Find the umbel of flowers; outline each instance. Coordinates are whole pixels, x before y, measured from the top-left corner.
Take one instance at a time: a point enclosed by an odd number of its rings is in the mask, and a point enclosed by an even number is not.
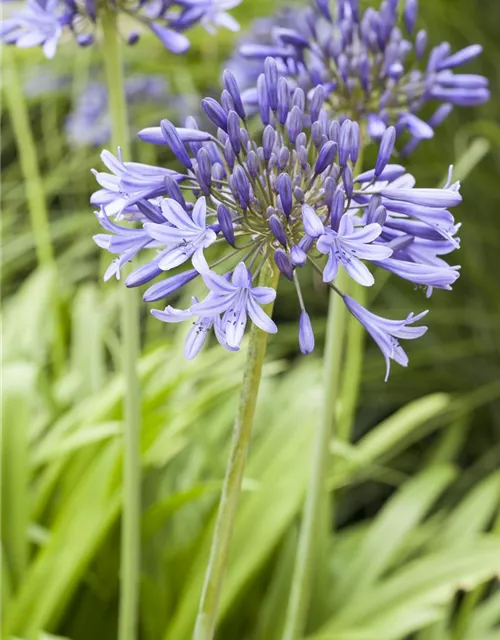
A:
[[[96,235],[95,242],[117,256],[104,277],[119,276],[121,267],[144,250],[152,249],[149,261],[132,271],[125,281],[130,288],[152,282],[143,297],[148,302],[165,299],[199,276],[207,287],[207,296],[183,311],[169,306],[152,314],[165,322],[194,321],[186,346],[186,357],[195,357],[212,327],[222,347],[238,350],[249,320],[271,334],[278,329],[261,307],[275,299],[276,291],[257,282],[265,261],[273,261],[282,275],[295,283],[299,312],[299,345],[304,354],[314,349],[314,334],[300,288],[301,271],[309,267],[321,273],[323,281],[335,289],[348,308],[375,340],[386,359],[388,375],[390,358],[405,366],[409,360],[397,339],[414,339],[425,333],[426,327],[414,325],[424,314],[393,321],[374,315],[335,287],[334,280],[340,268],[363,287],[374,285],[374,265],[424,287],[430,296],[434,288],[449,289],[458,277],[458,267],[451,266],[441,257],[458,247],[457,226],[449,209],[460,203],[459,184],[449,182],[441,189],[415,188],[415,179],[399,164],[389,164],[397,132],[390,126],[382,136],[375,168],[359,173],[354,169],[360,150],[360,130],[357,123],[345,118],[342,123],[332,118],[323,86],[317,86],[309,97],[289,79],[279,75],[278,62],[268,57],[258,81],[258,110],[263,132],[253,135],[234,75],[226,70],[223,76],[224,89],[219,102],[212,98],[202,99],[202,107],[217,129],[216,134],[198,128],[195,118],[189,118],[181,129],[167,120],[138,134],[143,141],[169,147],[184,167],[184,172],[123,161],[105,150],[101,156],[110,173],[95,173],[102,188],[94,194],[91,201],[101,209],[96,214],[106,233]]]
[[[0,28],[0,35],[5,43],[25,47],[42,46],[46,57],[51,58],[55,55],[59,40],[66,33],[71,34],[79,45],[88,46],[94,42],[95,27],[98,14],[103,11],[112,11],[123,16],[128,25],[134,24],[132,31],[128,26],[124,38],[130,44],[135,44],[140,37],[140,31],[149,30],[155,34],[169,51],[176,54],[184,53],[189,47],[189,41],[183,32],[200,23],[212,32],[215,27],[222,26],[235,31],[239,29],[239,24],[225,11],[239,4],[242,0],[27,0],[23,9],[1,23]]]
[[[378,11],[369,6],[362,14],[357,0],[311,0],[311,5],[305,9],[299,6],[290,9],[274,18],[259,20],[251,34],[245,37],[230,65],[244,88],[244,103],[256,109],[258,98],[255,81],[267,56],[273,56],[277,61],[279,73],[293,79],[293,83],[307,91],[319,84],[325,88],[326,102],[336,114],[341,114],[367,123],[369,135],[379,140],[388,125],[394,125],[398,134],[406,132],[411,136],[405,151],[411,152],[420,140],[433,137],[433,129],[446,119],[454,105],[465,106],[479,105],[489,99],[488,79],[480,75],[455,73],[456,69],[477,57],[482,51],[481,45],[471,45],[453,54],[448,42],[440,43],[428,50],[428,38],[426,30],[417,30],[418,0],[406,0],[403,9],[401,0],[383,0]],[[438,104],[437,108],[427,122],[416,116],[428,102]]]

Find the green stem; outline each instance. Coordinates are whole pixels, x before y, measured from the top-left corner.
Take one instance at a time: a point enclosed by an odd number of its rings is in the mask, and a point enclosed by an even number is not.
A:
[[[13,52],[9,46],[2,46],[2,53],[4,57],[3,71],[4,75],[3,79],[4,95],[14,134],[18,151],[22,175],[25,185],[28,208],[35,244],[38,263],[42,266],[51,266],[55,264],[52,244],[43,182],[38,165],[37,150],[30,124],[29,113],[23,90],[23,82],[17,70]]]
[[[56,264],[53,250],[44,184],[40,171],[38,161],[37,148],[31,127],[28,106],[25,99],[22,80],[17,69],[13,50],[7,46],[2,46],[2,52],[4,57],[3,72],[3,83],[5,100],[11,121],[19,157],[22,176],[25,186],[28,209],[38,263],[42,267],[53,270],[54,278],[57,278]],[[56,292],[53,304],[54,320],[54,334],[52,342],[52,364],[55,376],[58,377],[64,369],[65,357],[64,330],[61,320],[61,311],[57,291],[59,287],[56,281]]]
[[[343,381],[341,393],[341,408],[338,421],[337,436],[341,441],[350,442],[361,384],[364,346],[365,332],[363,327],[355,317],[349,314],[347,322],[347,339],[346,358],[343,370]],[[349,284],[348,294],[353,297],[362,305],[366,307],[367,301],[367,288],[352,281]]]
[[[137,371],[140,344],[139,307],[136,291],[122,287],[122,310],[121,317],[122,325],[123,363],[125,381],[124,400],[124,430],[123,507],[121,539],[120,599],[118,640],[134,640],[137,636],[137,628],[139,597],[140,552],[140,430],[141,426],[139,381]],[[109,99],[109,105],[112,123],[112,144],[114,148],[121,147],[124,159],[130,158],[130,148],[124,87],[123,66],[121,56],[121,45],[114,10],[103,11],[102,21],[103,35],[103,50]]]
[[[327,322],[324,358],[324,397],[322,413],[315,437],[311,469],[297,551],[291,591],[285,624],[284,640],[295,640],[304,634],[311,594],[311,579],[314,573],[316,537],[327,492],[326,473],[335,414],[336,404],[339,388],[346,319],[346,309],[342,299],[337,293],[331,291]],[[336,286],[343,292],[348,278],[345,271],[341,269],[336,281]]]
[[[267,343],[268,334],[252,325],[250,333],[248,352],[243,379],[238,410],[235,422],[229,460],[227,465],[205,578],[193,636],[193,640],[211,640],[214,635],[217,619],[217,615],[222,585],[227,564],[231,537],[237,509],[248,448],[250,440],[257,398]],[[259,286],[277,287],[279,272],[275,265],[266,261],[259,279]],[[266,306],[267,313],[271,316],[273,304]]]

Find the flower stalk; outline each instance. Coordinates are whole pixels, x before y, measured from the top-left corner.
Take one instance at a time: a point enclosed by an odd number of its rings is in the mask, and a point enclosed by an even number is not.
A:
[[[4,75],[4,96],[11,121],[18,151],[21,169],[25,185],[28,208],[38,262],[40,266],[50,267],[54,265],[54,253],[51,241],[50,228],[43,182],[38,163],[36,146],[30,124],[29,114],[23,90],[23,83],[17,70],[13,52],[9,48],[4,46],[2,52],[4,59],[3,69]]]
[[[261,375],[267,344],[268,334],[253,324],[250,333],[248,351],[240,397],[239,405],[235,423],[228,464],[226,470],[205,579],[194,630],[193,640],[211,640],[214,636],[221,591],[229,554],[231,538],[235,520],[252,428]],[[276,288],[279,277],[279,271],[275,264],[267,260],[263,267],[259,279],[259,286]],[[272,314],[273,302],[263,307],[268,315]]]
[[[341,298],[335,291],[331,289],[327,321],[324,357],[324,374],[323,378],[324,392],[323,408],[315,437],[310,475],[299,538],[291,589],[285,625],[284,640],[295,640],[302,636],[305,629],[311,593],[311,584],[315,562],[315,541],[321,519],[322,507],[327,494],[326,475],[330,453],[330,445],[340,384],[340,377],[347,315],[345,306]],[[340,291],[344,290],[348,279],[347,273],[343,270],[338,273],[335,285]]]
[[[140,393],[137,369],[140,342],[139,309],[136,291],[121,287],[122,302],[121,326],[123,351],[123,368],[125,381],[124,398],[124,416],[123,493],[123,508],[121,535],[120,603],[118,640],[133,640],[137,634],[138,605],[139,600],[140,544],[140,438],[141,421],[140,410]],[[114,11],[103,11],[102,19],[103,37],[103,49],[112,125],[112,143],[115,148],[120,147],[125,158],[130,158],[130,150],[120,37],[116,23],[117,17]]]

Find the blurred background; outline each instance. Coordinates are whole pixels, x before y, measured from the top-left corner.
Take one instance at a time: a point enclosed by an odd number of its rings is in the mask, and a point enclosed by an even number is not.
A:
[[[500,574],[500,321],[498,196],[500,164],[499,42],[500,4],[497,0],[420,0],[420,20],[434,42],[449,41],[454,51],[473,42],[483,44],[484,53],[470,68],[490,78],[493,100],[478,109],[455,109],[433,140],[422,144],[406,163],[421,187],[444,183],[448,165],[454,163],[465,200],[455,215],[462,221],[461,276],[452,292],[437,291],[429,302],[407,282],[391,279],[372,293],[371,309],[394,318],[429,307],[429,333],[408,347],[410,368],[393,366],[389,383],[384,383],[384,359],[368,338],[352,446],[332,442],[331,486],[336,515],[318,541],[330,559],[316,571],[307,637],[341,640],[499,640],[500,594],[493,576]],[[102,169],[99,152],[108,145],[107,99],[98,46],[80,49],[72,42],[62,44],[55,60],[45,61],[40,51],[12,49],[2,62],[2,221],[3,388],[2,489],[3,618],[6,638],[115,639],[118,602],[122,380],[118,337],[120,282],[101,283],[108,260],[91,240],[100,229],[88,201],[96,187],[91,168]],[[244,356],[208,346],[193,363],[183,359],[184,327],[159,323],[143,304],[141,362],[143,491],[140,637],[149,640],[185,640],[191,635],[227,453]],[[253,440],[221,608],[220,640],[272,640],[281,638],[312,443],[321,397],[321,356],[328,291],[311,276],[305,305],[314,317],[317,351],[306,358],[298,352],[296,295],[284,283],[274,315],[281,331],[270,341]],[[242,26],[240,36],[221,30],[216,38],[196,29],[188,55],[172,57],[153,36],[125,50],[131,132],[157,123],[163,116],[182,123],[187,112],[197,114],[200,96],[217,93],[221,71],[236,41],[257,17],[275,14],[284,3],[267,0],[245,0],[233,13]],[[15,82],[27,99],[45,193],[58,269],[39,267],[7,97]],[[166,151],[134,141],[134,160],[175,166]]]

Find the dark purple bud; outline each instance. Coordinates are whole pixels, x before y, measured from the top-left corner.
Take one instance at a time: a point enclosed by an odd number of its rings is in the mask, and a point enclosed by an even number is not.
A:
[[[390,126],[385,131],[382,137],[381,141],[375,169],[375,175],[376,177],[380,176],[390,159],[393,152],[396,136],[396,131],[394,127]]]
[[[302,128],[302,113],[297,106],[293,106],[293,107],[289,114],[287,121],[287,127],[288,131],[289,139],[294,144],[297,138]]]
[[[281,200],[283,211],[288,218],[292,210],[292,184],[289,175],[285,173],[281,173],[277,181],[277,187]]]
[[[353,122],[351,129],[350,152],[350,157],[353,164],[356,164],[359,154],[361,141],[360,140],[360,130],[359,126],[357,122]]]
[[[348,161],[351,148],[350,144],[351,136],[351,130],[352,122],[347,118],[343,123],[341,127],[339,142],[339,163],[341,167],[345,167]]]
[[[182,34],[175,31],[155,22],[150,22],[148,25],[151,30],[160,40],[167,49],[171,52],[178,55],[185,53],[189,48],[190,44],[188,38]]]
[[[226,69],[223,74],[223,83],[225,88],[229,93],[233,100],[235,110],[240,117],[240,118],[244,119],[246,115],[241,96],[239,88],[235,77],[232,72]]]
[[[234,167],[235,161],[236,160],[235,155],[233,148],[229,139],[225,143],[224,148],[224,152],[223,150],[224,157],[227,163],[231,169]]]
[[[274,252],[274,260],[280,271],[288,280],[293,280],[293,269],[292,264],[289,257],[283,249],[279,248]]]
[[[418,0],[406,0],[404,12],[404,19],[407,31],[411,34],[412,33],[417,19],[418,13]]]
[[[305,133],[301,132],[297,137],[295,141],[295,144],[297,149],[301,146],[307,147],[307,137]]]
[[[206,149],[202,147],[199,151],[197,155],[198,170],[200,174],[202,181],[207,187],[211,187],[211,171],[212,165],[208,153]]]
[[[278,84],[278,95],[277,93],[278,106],[277,113],[279,122],[283,125],[285,124],[290,108],[290,93],[289,86],[287,81],[284,77],[280,77]]]
[[[337,186],[337,182],[329,175],[325,180],[323,186],[325,194],[325,202],[330,210],[333,202],[333,197],[335,193]]]
[[[352,15],[354,22],[359,23],[359,4],[358,0],[348,0],[349,3],[351,7]]]
[[[141,213],[145,216],[151,221],[156,223],[161,224],[165,223],[165,219],[162,214],[161,208],[145,199],[137,200],[136,204]]]
[[[423,56],[425,52],[427,46],[428,38],[426,30],[420,30],[417,34],[415,41],[415,50],[417,59],[420,60]]]
[[[260,74],[257,81],[257,86],[258,104],[261,120],[264,125],[268,125],[270,121],[270,109],[269,98],[264,74]]]
[[[172,199],[176,201],[184,208],[186,208],[186,203],[183,196],[180,188],[177,182],[168,176],[165,179],[165,187],[167,195]]]
[[[222,129],[227,132],[227,117],[225,112],[221,105],[214,99],[210,97],[204,98],[201,102],[202,107],[208,117],[214,124]]]
[[[300,88],[296,88],[293,94],[292,101],[292,107],[297,106],[300,110],[302,113],[305,109],[305,101],[306,103],[304,91]]]
[[[303,203],[305,199],[304,193],[302,189],[298,186],[295,186],[293,190],[293,194],[295,198],[299,203]]]
[[[308,165],[308,155],[306,147],[302,146],[297,149],[297,156],[302,169],[306,169]]]
[[[371,197],[366,212],[367,223],[371,223],[375,222],[375,218],[376,212],[379,206],[381,206],[382,198],[377,195]]]
[[[490,94],[489,90],[484,88],[472,90],[471,89],[451,88],[436,87],[431,90],[429,96],[437,100],[440,100],[452,103],[458,106],[476,106],[482,104],[490,99]]]
[[[340,137],[340,133],[341,129],[339,123],[336,121],[334,121],[330,124],[328,134],[330,139],[335,142],[339,143]]]
[[[228,208],[224,204],[219,204],[217,208],[217,217],[220,227],[221,231],[224,236],[226,240],[231,246],[235,246],[235,238],[232,215]]]
[[[278,166],[281,171],[285,169],[289,161],[290,157],[290,153],[288,148],[284,146],[280,149],[278,156]]]
[[[77,37],[77,44],[82,47],[87,47],[93,44],[95,39],[94,38],[93,34],[79,34]],[[128,41],[128,44],[134,44],[134,42],[132,42]],[[136,42],[138,40],[138,36],[137,34],[137,38]]]
[[[324,89],[322,85],[318,85],[314,90],[310,103],[310,110],[311,122],[315,122],[318,120],[319,114],[324,102],[325,94]]]
[[[277,64],[274,58],[270,57],[267,57],[264,64],[264,72],[270,107],[274,112],[277,108],[278,104],[278,71]]]
[[[361,54],[358,64],[358,72],[361,86],[366,93],[370,92],[371,83],[370,80],[370,62],[368,56],[365,54]]]
[[[231,96],[228,91],[224,89],[221,94],[221,104],[224,111],[227,115],[230,111],[235,111],[235,106]]]
[[[265,160],[268,161],[273,151],[276,138],[276,131],[271,125],[267,125],[264,130],[263,134],[262,141],[264,156]]]
[[[294,245],[291,250],[291,261],[293,266],[298,267],[302,267],[306,264],[307,260],[307,255],[303,249],[298,245]]]
[[[315,342],[314,335],[310,318],[307,312],[305,310],[301,312],[299,323],[299,344],[301,352],[305,355],[309,354],[314,350]]]
[[[276,214],[272,214],[268,220],[269,226],[273,234],[283,247],[287,247],[287,240],[283,225],[279,218]]]
[[[158,267],[159,259],[157,259],[133,270],[128,276],[125,281],[125,285],[129,288],[131,288],[144,285],[164,272]]]
[[[437,70],[448,69],[464,65],[478,56],[482,53],[482,47],[477,44],[475,45],[471,45],[459,51],[440,60],[437,66]]]
[[[299,49],[308,48],[310,45],[309,41],[297,31],[293,29],[285,28],[281,27],[277,27],[273,29],[273,36],[280,40],[283,44],[291,45],[294,47]]]
[[[240,128],[240,137],[242,144],[243,148],[246,150],[250,150],[250,141],[248,132],[246,129],[242,128],[241,130]]]
[[[199,273],[193,269],[174,276],[169,277],[153,285],[147,289],[143,296],[143,301],[148,302],[154,302],[165,298],[169,296],[197,277]]]
[[[331,208],[330,213],[330,220],[331,228],[337,231],[339,226],[340,220],[344,213],[345,203],[344,193],[340,188],[334,194]]]
[[[258,166],[258,161],[256,153],[252,150],[248,152],[246,158],[246,162],[248,170],[252,178],[256,178],[258,174],[259,167]]]
[[[344,84],[346,84],[348,80],[349,74],[349,62],[346,53],[342,53],[338,56],[337,67],[338,65],[338,70]]]
[[[218,162],[212,165],[212,177],[213,181],[218,182],[225,180],[226,176],[226,172],[224,166]]]
[[[96,20],[96,0],[85,0],[85,8],[88,15],[93,22],[97,21]]]
[[[316,121],[312,124],[311,131],[311,137],[316,148],[319,148],[321,145],[322,132],[320,123]]]
[[[332,141],[327,141],[324,145],[320,150],[318,156],[315,166],[315,174],[320,174],[332,164],[336,156],[337,152],[337,144]]]
[[[192,162],[188,155],[180,137],[174,125],[168,120],[165,119],[161,121],[161,130],[164,138],[170,148],[176,157],[186,168],[191,169],[192,167]]]
[[[236,165],[233,172],[234,183],[238,191],[239,198],[241,203],[244,208],[248,207],[250,200],[250,184],[244,170],[240,165]]]
[[[433,137],[434,133],[433,129],[429,125],[414,114],[408,113],[403,116],[400,121],[404,123],[407,129],[412,136],[419,139],[429,139]]]
[[[387,211],[385,207],[381,205],[375,210],[373,217],[373,222],[377,223],[378,224],[382,227],[383,227],[387,219]]]
[[[332,18],[329,5],[329,0],[315,0],[317,6],[319,10],[328,21],[331,21]]]
[[[444,122],[451,112],[453,108],[453,104],[445,103],[438,107],[438,108],[430,118],[428,122],[430,126],[434,128],[438,126]]]
[[[240,121],[239,117],[235,111],[229,111],[227,119],[227,130],[230,142],[235,154],[239,154],[241,149],[240,126]]]
[[[130,32],[127,38],[127,44],[130,45],[134,45],[138,42],[140,38],[140,34],[135,31],[131,31],[133,32]]]
[[[347,196],[350,199],[353,193],[353,183],[354,185],[353,177],[352,168],[349,163],[344,169],[342,176],[344,188]]]

